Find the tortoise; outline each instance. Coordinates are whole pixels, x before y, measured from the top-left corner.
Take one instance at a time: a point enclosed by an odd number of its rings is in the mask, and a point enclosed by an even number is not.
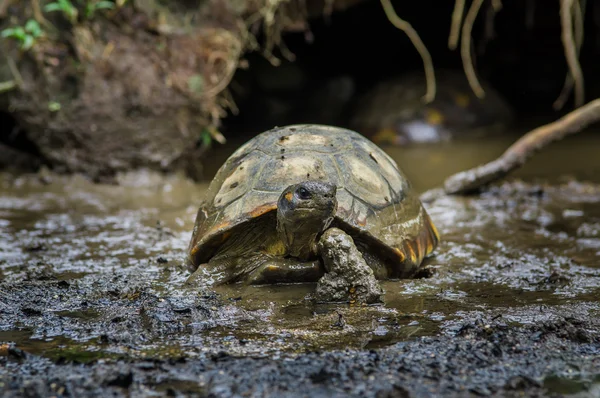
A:
[[[463,72],[448,69],[436,70],[436,97],[431,103],[425,104],[422,99],[426,84],[424,75],[412,73],[384,80],[360,96],[352,110],[352,115],[348,123],[349,128],[362,132],[379,145],[404,145],[412,143],[427,143],[448,141],[457,137],[488,135],[500,131],[514,119],[514,113],[503,97],[485,81],[481,82],[485,92],[485,97],[481,99],[477,97],[469,85]]]
[[[187,264],[192,272],[191,279],[201,278],[206,283],[225,284],[237,282],[252,284],[314,282],[324,275],[323,261],[317,249],[318,239],[326,229],[336,227],[350,236],[377,279],[411,277],[438,244],[439,234],[411,184],[392,158],[373,143],[355,131],[326,125],[300,124],[271,129],[256,136],[236,150],[217,171],[198,210],[187,254]]]

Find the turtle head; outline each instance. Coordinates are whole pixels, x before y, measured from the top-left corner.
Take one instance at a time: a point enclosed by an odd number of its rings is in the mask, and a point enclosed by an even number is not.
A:
[[[328,182],[316,181],[305,181],[300,183],[288,186],[279,197],[277,211],[277,228],[280,238],[284,243],[289,255],[305,260],[316,256],[316,243],[321,233],[329,227],[337,211],[336,185]]]

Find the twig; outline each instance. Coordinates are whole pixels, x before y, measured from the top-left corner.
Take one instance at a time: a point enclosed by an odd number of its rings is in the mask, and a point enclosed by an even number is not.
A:
[[[571,10],[573,4],[573,0],[561,0],[561,11],[562,39],[566,58],[570,73],[574,81],[575,87],[575,106],[578,107],[584,103],[584,83],[583,76],[580,65],[579,65],[577,52],[573,37],[573,32]]]
[[[463,17],[464,12],[465,0],[455,0],[455,3],[452,15],[451,24],[451,29],[449,35],[448,42],[448,46],[450,50],[455,50],[457,46],[460,33],[460,29]]]
[[[20,88],[22,88],[24,84],[23,79],[13,58],[9,57],[6,60],[12,75],[13,75],[13,79],[16,85]]]
[[[3,19],[5,16],[6,18],[6,14],[9,4],[10,6],[10,0],[0,0],[0,19]]]
[[[568,135],[581,131],[590,124],[600,121],[600,99],[597,99],[575,110],[556,121],[532,130],[513,144],[497,159],[472,169],[455,174],[446,179],[444,183],[444,189],[447,194],[462,194],[470,192],[492,182],[500,179],[521,166],[538,151],[553,142],[561,139]]]
[[[573,20],[574,18],[576,49],[578,55],[579,54],[584,38],[584,19],[586,3],[586,0],[575,0],[573,5],[574,9]],[[568,71],[567,73],[564,84],[560,94],[553,104],[554,110],[559,110],[563,108],[570,95],[573,88],[574,82],[572,75]]]
[[[390,0],[380,0],[385,13],[389,21],[397,28],[405,33],[409,38],[423,60],[426,78],[426,93],[423,97],[424,103],[430,103],[435,98],[436,92],[435,74],[431,57],[429,52],[418,34],[411,25],[411,24],[399,17],[396,13]]]
[[[0,93],[6,92],[11,90],[17,87],[17,85],[15,81],[13,80],[8,80],[10,81],[0,82]]]
[[[495,19],[496,15],[502,8],[502,4],[500,0],[492,0],[490,5],[487,8],[485,18],[484,27],[484,31],[482,39],[480,40],[477,53],[480,55],[483,55],[488,43],[496,37],[495,23]]]
[[[525,25],[528,30],[532,30],[534,27],[535,19],[535,15],[536,5],[535,0],[527,0],[526,4],[525,17]]]
[[[56,30],[56,29],[43,15],[39,2],[39,0],[32,0],[31,5],[32,3],[32,9],[34,17],[34,18],[39,24],[48,28],[52,30]]]
[[[470,86],[478,98],[484,98],[485,93],[476,75],[471,56],[471,34],[473,25],[482,4],[484,0],[473,0],[470,8],[465,18],[462,30],[461,47],[461,55],[466,76]]]

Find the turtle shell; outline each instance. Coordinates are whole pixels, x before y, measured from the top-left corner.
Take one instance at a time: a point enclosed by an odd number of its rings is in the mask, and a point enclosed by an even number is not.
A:
[[[372,244],[385,251],[399,261],[409,261],[415,265],[420,264],[423,258],[434,249],[438,241],[438,235],[435,228],[408,180],[392,158],[368,139],[354,131],[336,127],[320,125],[293,125],[273,129],[256,136],[235,151],[221,167],[210,184],[204,200],[198,212],[189,248],[188,264],[193,269],[208,261],[222,243],[232,235],[234,228],[276,210],[279,197],[284,189],[290,185],[309,180],[329,181],[336,184],[338,205],[335,222],[349,233],[362,236],[367,246]]]

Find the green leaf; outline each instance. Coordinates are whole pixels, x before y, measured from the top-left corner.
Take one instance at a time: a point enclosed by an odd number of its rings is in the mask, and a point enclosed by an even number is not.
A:
[[[57,112],[61,109],[61,105],[59,102],[55,101],[50,101],[48,104],[48,110],[52,112]]]
[[[6,38],[15,36],[16,30],[15,28],[6,28],[8,29],[4,29],[0,34],[2,37]]]
[[[39,24],[36,20],[31,19],[29,20],[28,20],[25,26],[25,30],[31,33],[34,37],[38,37],[42,34],[42,30]]]
[[[100,1],[96,3],[95,4],[95,9],[112,9],[116,6],[115,5],[113,2],[109,1]]]
[[[61,7],[65,12],[70,13],[71,11],[74,7],[69,0],[58,0],[58,2]]]
[[[198,74],[193,74],[188,80],[188,89],[192,92],[197,94],[201,94],[204,88],[204,79],[202,75]]]
[[[209,148],[212,142],[212,137],[210,133],[207,129],[204,129],[201,134],[201,139],[202,145]]]
[[[23,50],[29,50],[33,45],[35,41],[33,36],[29,35],[26,35],[21,46]]]
[[[12,37],[17,39],[23,41],[27,35],[24,29],[21,26],[13,28],[7,29],[2,32],[2,36],[5,37]]]
[[[44,11],[48,12],[61,11],[63,11],[62,10],[61,6],[57,3],[50,3],[44,6]]]

